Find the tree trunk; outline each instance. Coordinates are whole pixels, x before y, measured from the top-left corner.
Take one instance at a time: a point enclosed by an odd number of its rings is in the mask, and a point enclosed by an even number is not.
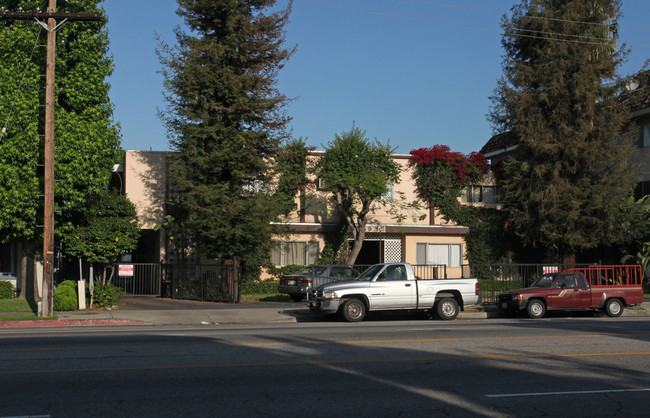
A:
[[[354,238],[353,245],[351,251],[347,260],[345,264],[349,266],[353,266],[359,254],[362,247],[366,232],[365,228],[367,221],[362,220],[359,225],[354,225],[354,232],[353,230]]]
[[[565,254],[567,253],[565,253],[562,258],[562,262],[565,268],[568,266],[572,266],[576,264],[576,257],[575,253]]]
[[[36,300],[39,293],[37,287],[36,272],[34,268],[33,250],[35,246],[33,241],[18,242],[18,252],[21,256],[21,261],[19,271],[18,271],[20,283],[20,291],[19,298],[25,300]]]

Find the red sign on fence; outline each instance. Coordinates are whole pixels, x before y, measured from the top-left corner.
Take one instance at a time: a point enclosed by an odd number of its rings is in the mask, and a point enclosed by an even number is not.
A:
[[[121,277],[133,277],[134,275],[134,267],[131,263],[131,265],[119,265],[118,275]]]

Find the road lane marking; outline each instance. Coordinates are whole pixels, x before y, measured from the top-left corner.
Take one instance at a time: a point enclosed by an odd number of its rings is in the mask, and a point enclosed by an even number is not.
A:
[[[366,344],[432,342],[441,342],[493,340],[495,339],[502,340],[545,339],[569,339],[592,338],[615,337],[626,337],[632,334],[584,334],[582,335],[553,335],[531,336],[515,336],[507,337],[505,336],[444,338],[395,339],[367,340],[345,340],[339,341],[335,340],[321,341],[295,341],[244,343],[227,343],[223,342],[211,343],[167,344],[138,344],[122,346],[117,346],[116,349],[119,350],[154,347],[159,349],[177,347],[199,347],[206,346],[245,347],[282,346],[287,346],[332,345],[340,344],[343,345]],[[20,351],[21,353],[28,352],[45,352],[68,351],[73,348],[79,349],[85,347],[77,345],[67,345],[65,346],[41,348],[43,347],[29,347],[21,346],[14,348],[0,348],[0,353]],[[102,348],[108,350],[115,348],[111,346]],[[643,334],[635,334],[636,337]],[[93,349],[97,346],[92,345]]]
[[[565,395],[584,394],[593,394],[612,393],[635,392],[643,392],[650,391],[650,388],[641,388],[637,389],[622,389],[600,390],[578,391],[550,392],[538,392],[526,393],[504,394],[497,394],[485,395],[485,397],[490,398],[518,397],[541,396]]]
[[[310,345],[333,344],[366,344],[389,343],[435,342],[466,341],[491,340],[496,339],[502,340],[505,339],[538,339],[561,338],[597,338],[617,336],[619,335],[599,334],[587,334],[583,335],[565,335],[543,336],[524,336],[502,337],[472,337],[450,338],[416,339],[393,339],[371,340],[358,340],[326,341],[304,342],[300,341],[292,342],[274,342],[252,343],[248,343],[232,344],[235,346],[270,346],[293,345]]]
[[[146,371],[182,369],[200,369],[223,368],[279,366],[304,365],[352,364],[389,363],[423,361],[475,360],[476,359],[519,359],[542,358],[583,357],[614,356],[648,356],[650,352],[623,352],[621,353],[586,353],[564,354],[538,354],[522,355],[500,354],[476,355],[458,355],[414,357],[376,358],[317,360],[283,361],[276,361],[253,363],[209,364],[190,365],[146,366],[122,367],[94,368],[64,369],[0,371],[0,375],[19,375],[42,374],[98,372],[129,371]]]

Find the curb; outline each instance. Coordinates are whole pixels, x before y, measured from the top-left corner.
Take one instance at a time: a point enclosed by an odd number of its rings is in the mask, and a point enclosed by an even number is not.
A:
[[[101,319],[99,320],[38,320],[16,321],[0,321],[0,328],[26,328],[49,327],[72,326],[92,326],[115,325],[144,325],[144,322],[127,320]]]

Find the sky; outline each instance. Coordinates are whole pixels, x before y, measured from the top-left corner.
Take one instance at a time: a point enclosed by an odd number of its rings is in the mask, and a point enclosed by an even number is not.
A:
[[[502,56],[500,19],[519,0],[294,0],[290,21],[286,28],[286,47],[297,47],[296,52],[279,73],[278,89],[293,100],[287,110],[292,119],[290,130],[294,138],[303,137],[309,145],[323,151],[337,134],[350,130],[353,124],[365,131],[367,137],[392,145],[396,153],[407,154],[414,149],[442,144],[465,154],[480,150],[493,133],[486,116],[491,105],[490,98],[502,73]],[[160,63],[156,55],[157,37],[170,44],[175,43],[174,27],[183,23],[176,13],[176,0],[105,0],[102,5],[106,11],[110,43],[115,69],[109,80],[115,120],[121,124],[122,148],[129,150],[169,150],[169,139],[157,111],[166,109]],[[622,75],[637,72],[650,56],[650,26],[647,19],[650,9],[646,0],[624,0],[620,37],[631,49],[627,62],[621,68]],[[287,5],[289,0],[277,0],[280,7]]]

